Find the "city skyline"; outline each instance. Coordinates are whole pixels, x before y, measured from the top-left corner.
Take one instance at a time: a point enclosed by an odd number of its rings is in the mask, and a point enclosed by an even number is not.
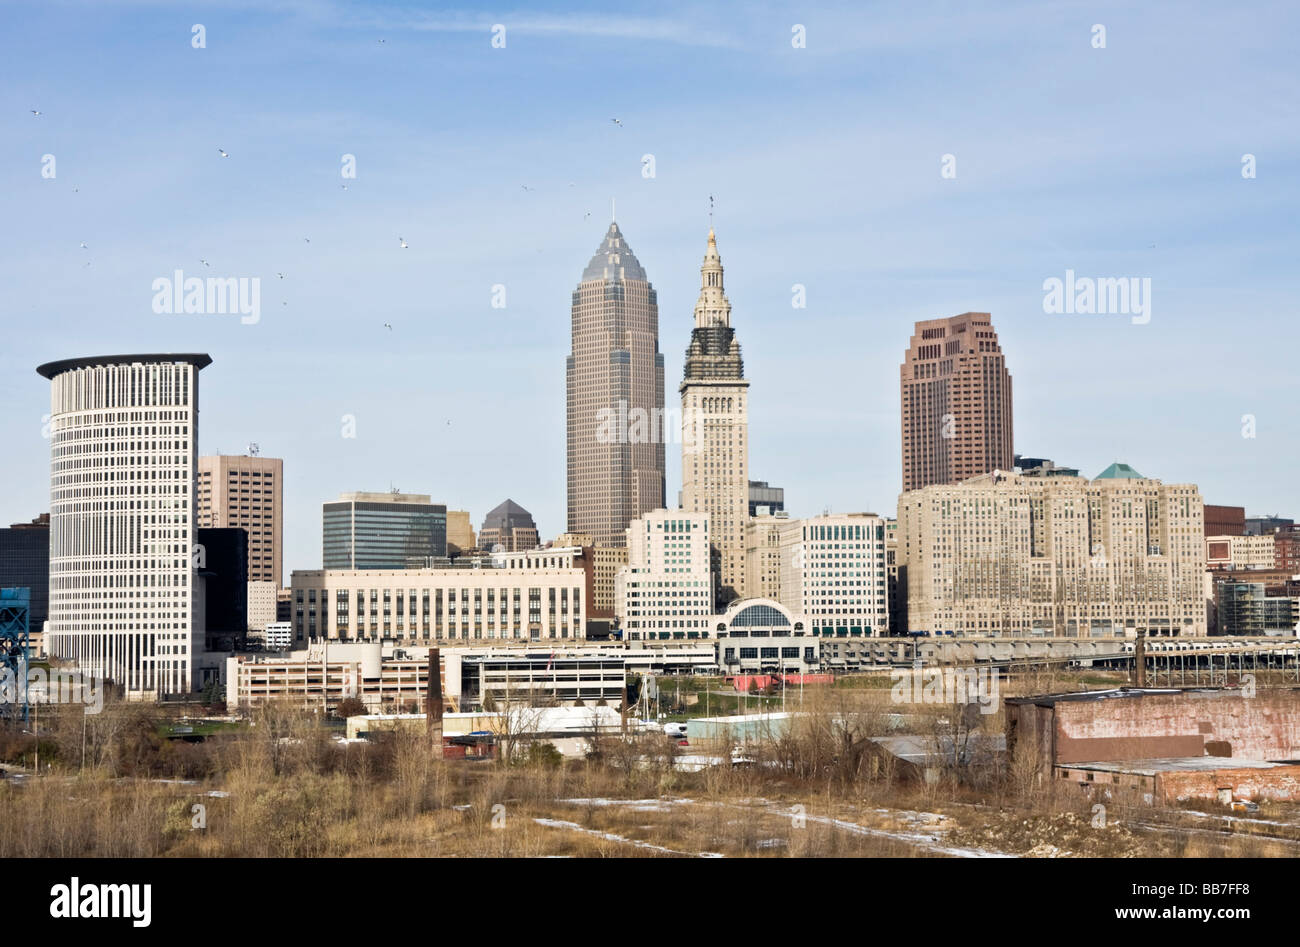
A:
[[[48,509],[48,389],[32,369],[41,362],[116,352],[208,352],[200,454],[235,453],[249,441],[285,461],[285,571],[318,566],[320,504],[340,492],[400,486],[480,517],[507,495],[533,511],[544,539],[564,531],[562,386],[556,369],[567,347],[565,304],[612,197],[660,296],[660,352],[683,352],[689,339],[701,233],[712,193],[729,255],[729,296],[745,317],[746,374],[754,383],[751,475],[785,486],[792,515],[865,510],[890,515],[899,492],[897,365],[915,321],[990,311],[1017,384],[1016,450],[1096,473],[1117,459],[1167,482],[1196,482],[1207,502],[1287,515],[1298,433],[1286,371],[1251,371],[1248,385],[1213,365],[1253,365],[1260,344],[1286,351],[1298,340],[1293,291],[1295,132],[1274,118],[1282,97],[1280,37],[1296,20],[1284,7],[1241,28],[1258,50],[1219,50],[1198,7],[1175,22],[1104,5],[1069,21],[1021,8],[1015,42],[1040,40],[1060,62],[1057,88],[1028,90],[991,62],[1006,52],[1007,14],[961,19],[968,32],[903,43],[896,28],[874,31],[878,64],[858,65],[832,16],[809,17],[807,49],[791,49],[788,23],[772,14],[723,31],[708,21],[656,32],[652,24],[692,22],[676,7],[654,21],[610,20],[610,33],[586,32],[578,17],[522,22],[502,51],[489,46],[491,18],[449,17],[456,29],[340,26],[289,12],[208,17],[209,48],[191,49],[185,24],[105,23],[96,13],[37,69],[30,51],[13,49],[0,161],[13,184],[13,219],[31,221],[23,241],[10,234],[0,269],[10,289],[11,339],[0,360],[13,465],[0,521],[23,522]],[[263,312],[254,326],[228,316],[163,316],[150,311],[151,282],[175,271],[261,279]],[[1043,281],[1067,274],[1153,279],[1153,319],[1045,314]],[[467,105],[446,105],[445,138],[430,135],[432,116],[372,121],[362,105],[394,80],[433,81],[438,53],[471,77]],[[544,88],[518,89],[509,78],[557,54],[625,57],[633,76],[657,55],[681,67],[650,90],[617,88],[578,98],[591,64],[559,65]],[[133,64],[123,75],[144,116],[176,115],[175,126],[115,122],[78,57],[91,48]],[[323,75],[309,100],[291,78],[315,44],[348,55],[355,92]],[[158,70],[198,70],[193,97],[145,88]],[[1091,49],[1087,30],[1095,19],[1110,23],[1110,47]],[[1106,94],[1136,81],[1150,93],[1139,105]],[[681,483],[678,451],[667,450],[667,496]],[[283,146],[277,114],[296,115],[297,142]],[[872,115],[870,129],[844,130],[845,108]],[[906,120],[918,96],[929,106],[921,135]],[[341,155],[356,154],[359,174],[341,190]],[[273,67],[266,56],[294,28],[299,38]],[[709,97],[695,100],[709,37]],[[1241,178],[1240,156],[1258,155],[1259,178]],[[803,465],[834,442],[840,463]],[[39,177],[44,153],[59,157],[57,178]],[[956,154],[956,179],[940,178],[942,155]],[[939,65],[958,42],[972,43],[954,65]],[[904,69],[911,84],[888,86],[888,68]],[[807,309],[791,307],[793,285],[806,287]],[[1242,438],[1243,415],[1257,419],[1257,437]],[[505,309],[490,306],[495,284],[507,289]],[[344,415],[355,417],[357,438],[341,437]],[[1043,116],[1042,129],[1023,127],[1024,110]],[[642,178],[643,155],[655,156],[656,177]],[[1010,67],[1035,60],[1017,44]],[[1214,48],[1214,69],[1189,64]],[[288,97],[283,114],[259,103]],[[1105,129],[1091,138],[1061,129]]]

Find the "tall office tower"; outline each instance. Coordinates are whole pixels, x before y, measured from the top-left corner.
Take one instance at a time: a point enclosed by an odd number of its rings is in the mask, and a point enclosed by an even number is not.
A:
[[[201,528],[243,528],[248,534],[248,582],[273,582],[278,589],[282,580],[283,514],[283,460],[269,457],[216,455],[199,457],[198,465],[197,498],[197,525]]]
[[[723,269],[711,227],[702,269],[702,288],[694,310],[695,324],[686,357],[684,379],[681,385],[683,438],[682,509],[688,512],[709,514],[712,564],[718,579],[715,587],[719,609],[741,594],[745,582],[746,524],[749,514],[747,388],[739,344],[730,323],[730,304],[724,292]]]
[[[446,505],[432,503],[429,495],[404,494],[394,490],[388,493],[372,492],[353,492],[340,494],[339,500],[323,503],[323,568],[327,570],[407,569],[410,562],[446,556]]]
[[[665,507],[664,384],[663,355],[659,352],[657,295],[616,224],[612,221],[602,244],[589,263],[571,300],[572,351],[566,362],[567,477],[567,532],[590,535],[596,543],[623,546],[628,525],[645,512]]]
[[[51,451],[50,592],[47,652],[88,672],[104,675],[131,695],[188,693],[195,689],[195,657],[202,649],[202,618],[197,614],[191,556],[195,541],[195,485],[198,433],[198,372],[212,361],[207,354],[156,354],[67,359],[42,365],[36,370],[51,382]]]
[[[918,322],[900,371],[901,385],[903,491],[907,491],[933,484],[955,483],[996,470],[1013,470],[1012,381],[988,313],[966,313],[953,317]]]

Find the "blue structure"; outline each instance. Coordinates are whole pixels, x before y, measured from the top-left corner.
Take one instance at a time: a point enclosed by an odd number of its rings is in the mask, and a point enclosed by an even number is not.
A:
[[[11,695],[15,703],[20,699],[22,703],[22,718],[26,722],[28,710],[27,701],[26,672],[29,655],[29,628],[31,593],[28,588],[2,588],[0,592],[0,675],[9,681],[0,680],[0,687],[11,681],[15,689],[11,694],[0,693],[0,706],[7,702]]]

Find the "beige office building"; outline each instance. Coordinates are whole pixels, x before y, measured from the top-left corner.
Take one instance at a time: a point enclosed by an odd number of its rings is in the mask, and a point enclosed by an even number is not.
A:
[[[744,598],[763,598],[781,601],[781,530],[791,522],[787,514],[783,511],[775,513],[762,513],[749,519],[746,526],[746,549],[745,560],[746,576],[744,590]]]
[[[198,459],[197,488],[197,527],[242,528],[248,532],[248,581],[269,581],[280,587],[282,572],[283,520],[283,459],[256,456],[202,456]]]
[[[797,520],[788,520],[780,529],[780,583],[778,600],[789,609],[804,616],[812,634],[828,637],[869,637],[885,635],[889,622],[885,519],[873,513],[828,514]]]
[[[585,639],[589,605],[588,572],[580,560],[581,549],[565,549],[503,554],[492,558],[500,567],[387,570],[300,570],[292,573],[292,617],[295,648],[303,648],[315,640],[374,641],[397,645],[527,644]]]
[[[1102,637],[1140,631],[1157,636],[1205,634],[1203,502],[1196,486],[1143,478],[1129,466],[1114,464],[1094,480],[1077,477],[1038,478],[999,472],[975,477],[957,485],[933,485],[899,496],[897,558],[900,583],[905,583],[908,629],[972,635]]]
[[[453,551],[453,546],[456,553],[465,552],[476,547],[476,537],[472,525],[471,516],[468,511],[448,510],[446,514],[446,539],[449,556]]]
[[[1261,535],[1229,535],[1207,536],[1205,540],[1207,568],[1236,570],[1247,569],[1274,569],[1276,564],[1276,543],[1274,534]]]
[[[629,642],[708,638],[711,619],[715,613],[713,582],[710,560],[709,520],[707,514],[693,514],[680,510],[657,510],[646,514],[630,525],[627,532],[628,564],[619,571],[616,581],[618,618]]]
[[[719,610],[744,593],[746,577],[746,526],[749,508],[747,390],[740,347],[730,322],[731,307],[724,290],[723,269],[712,228],[701,270],[702,286],[694,311],[695,324],[685,362],[684,379],[679,388],[682,401],[682,507],[685,512],[709,514],[712,568],[717,578],[716,594]]]
[[[931,484],[954,483],[996,470],[1014,469],[1011,378],[988,313],[965,313],[959,316],[917,322],[900,374],[903,491],[911,491]]]
[[[567,532],[589,534],[597,544],[623,546],[628,525],[644,512],[665,507],[664,376],[663,358],[658,347],[658,313],[656,292],[616,224],[612,221],[602,243],[586,268],[571,301],[572,350],[566,365],[567,479]]]
[[[553,542],[554,547],[578,547],[591,556],[594,579],[594,593],[589,618],[602,619],[614,618],[616,611],[616,578],[620,569],[628,563],[628,550],[626,546],[611,546],[595,543],[592,537],[581,534],[564,533]]]

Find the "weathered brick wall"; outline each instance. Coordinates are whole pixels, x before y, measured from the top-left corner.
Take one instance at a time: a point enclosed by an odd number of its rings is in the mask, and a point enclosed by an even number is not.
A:
[[[1082,701],[1058,701],[1055,707],[1056,764],[1096,761],[1145,759],[1208,755],[1265,760],[1300,760],[1300,690],[1260,692],[1254,697],[1244,697],[1236,692],[1202,692]]]
[[[1184,772],[1162,773],[1156,775],[1157,796],[1163,803],[1172,804],[1191,799],[1215,800],[1218,788],[1232,788],[1234,797],[1269,800],[1300,799],[1300,766],[1285,766],[1265,770],[1255,769],[1227,769],[1210,772]]]
[[[1018,752],[1029,752],[1037,761],[1036,769],[1042,781],[1050,780],[1054,764],[1052,757],[1053,713],[1051,707],[1041,707],[1031,704],[1005,704],[1007,735],[1007,763],[1011,766]]]

